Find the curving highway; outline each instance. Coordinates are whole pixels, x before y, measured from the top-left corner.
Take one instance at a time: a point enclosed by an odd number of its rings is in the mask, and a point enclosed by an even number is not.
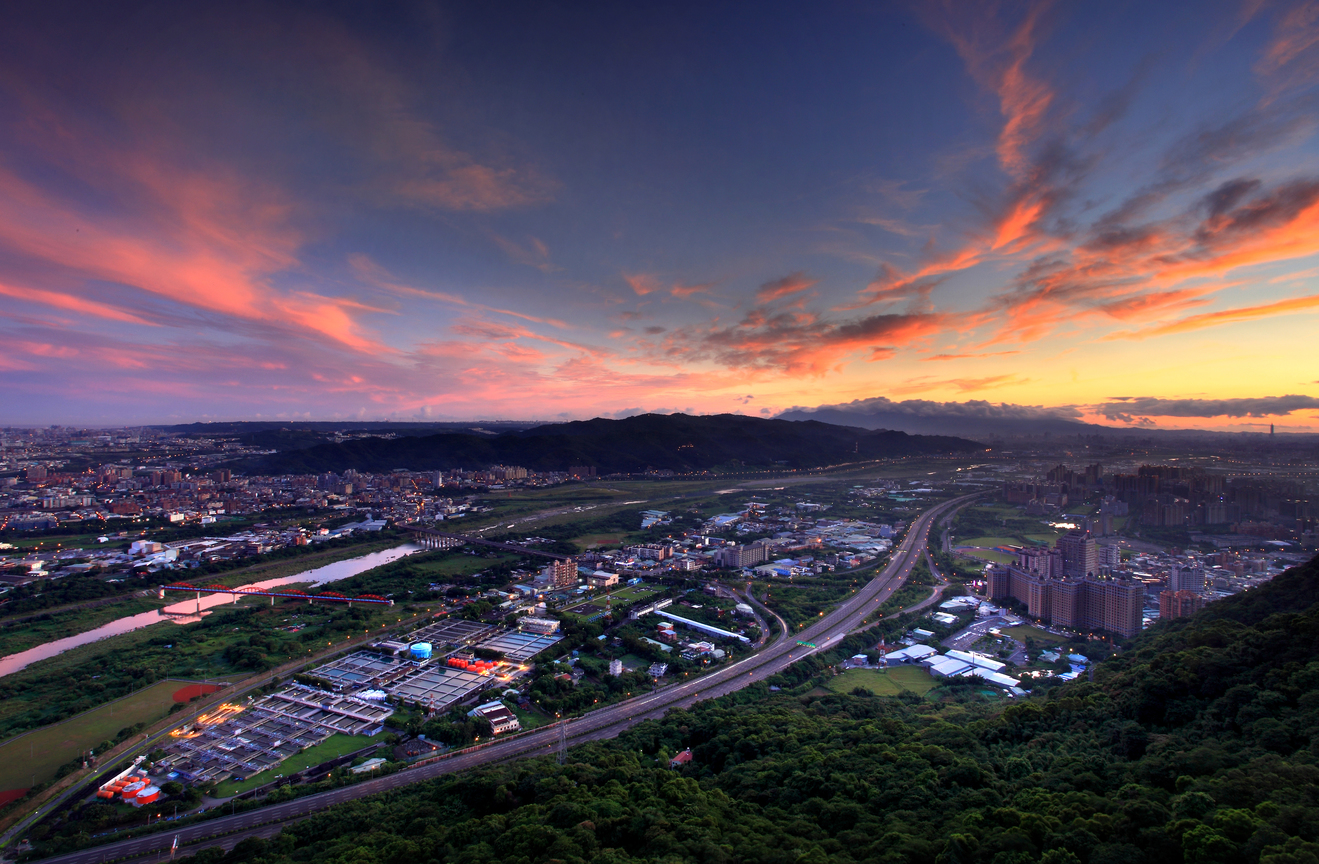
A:
[[[923,553],[931,526],[936,518],[984,493],[976,493],[947,501],[925,512],[913,522],[885,568],[848,600],[797,634],[784,633],[760,652],[698,678],[599,709],[566,723],[564,735],[572,743],[611,738],[642,720],[660,717],[670,709],[689,706],[700,700],[722,696],[780,672],[794,661],[838,643],[902,585]],[[556,725],[459,752],[387,776],[178,829],[125,840],[45,859],[49,864],[98,864],[169,852],[177,834],[180,847],[189,846],[188,852],[218,843],[228,847],[245,836],[271,836],[279,826],[340,803],[460,771],[517,758],[552,753],[560,739],[560,728]],[[798,642],[814,643],[814,648],[802,646]]]

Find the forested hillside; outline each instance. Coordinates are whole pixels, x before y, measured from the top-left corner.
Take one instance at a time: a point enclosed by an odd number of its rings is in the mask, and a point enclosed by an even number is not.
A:
[[[926,864],[1256,864],[1313,864],[1319,860],[1319,719],[1319,563],[1311,562],[1244,596],[1216,603],[1197,619],[1156,627],[1130,653],[1101,665],[1093,681],[1053,687],[1008,708],[972,701],[935,704],[916,699],[809,695],[823,664],[794,667],[777,695],[761,684],[732,697],[645,723],[615,741],[576,748],[564,767],[544,758],[444,780],[328,811],[271,841],[244,841],[226,860],[285,862],[589,862],[664,861],[733,862],[922,862]],[[691,746],[695,759],[681,771],[667,768],[668,756]]]
[[[499,463],[519,465],[535,470],[565,470],[573,466],[595,466],[601,474],[643,472],[650,469],[684,472],[742,468],[807,468],[853,461],[982,450],[984,446],[965,439],[843,427],[814,421],[792,422],[733,415],[692,416],[646,414],[619,420],[601,419],[549,425],[494,436],[452,433],[391,439],[367,438],[295,448],[233,466],[255,473],[315,473],[350,469],[387,472],[397,467],[416,470],[480,468]]]

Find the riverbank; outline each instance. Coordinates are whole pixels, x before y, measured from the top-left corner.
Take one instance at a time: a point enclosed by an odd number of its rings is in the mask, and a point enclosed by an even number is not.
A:
[[[396,622],[402,616],[392,607],[279,601],[272,605],[265,598],[243,599],[233,604],[227,594],[202,598],[203,606],[213,605],[213,612],[200,616],[163,616],[154,610],[107,625],[121,630],[96,639],[98,631],[80,635],[81,644],[41,646],[51,653],[0,679],[0,734],[5,736],[59,721],[164,678],[209,679],[226,675],[255,672],[315,653],[319,645],[338,644],[349,635]],[[420,550],[406,544],[261,583],[320,585],[346,579]],[[195,599],[177,605],[191,613]]]
[[[40,662],[81,646],[168,621],[183,625],[195,621],[194,614],[229,603],[233,598],[223,594],[199,596],[189,601],[187,593],[180,593],[172,605],[148,604],[149,611],[117,617],[97,627],[76,632],[71,635],[53,638],[7,656],[0,657],[0,677],[7,676]],[[346,579],[418,551],[419,547],[407,543],[308,568],[311,561],[303,559],[298,569],[287,566],[295,562],[282,562],[286,566],[269,569],[253,568],[255,572],[244,571],[246,575],[265,575],[271,572],[288,572],[288,575],[246,583],[231,580],[233,587],[245,586],[266,589],[294,583],[314,586]],[[16,642],[22,639],[25,630],[5,634],[8,639]],[[89,616],[101,610],[86,610],[85,615]]]

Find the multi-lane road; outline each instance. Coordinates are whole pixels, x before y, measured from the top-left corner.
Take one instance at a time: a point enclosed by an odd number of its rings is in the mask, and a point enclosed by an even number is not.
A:
[[[971,494],[940,504],[915,519],[886,567],[850,598],[798,634],[786,633],[757,653],[701,677],[605,707],[568,722],[562,732],[570,743],[610,738],[642,720],[659,717],[672,708],[689,706],[700,700],[722,696],[776,674],[801,657],[833,647],[900,588],[923,553],[931,526],[936,518],[976,497]],[[46,859],[51,864],[100,864],[168,852],[175,839],[190,852],[220,842],[227,846],[244,836],[271,835],[276,826],[294,821],[336,804],[483,765],[553,752],[560,739],[560,727],[550,726],[383,777],[230,816],[222,817],[170,831],[133,838]]]

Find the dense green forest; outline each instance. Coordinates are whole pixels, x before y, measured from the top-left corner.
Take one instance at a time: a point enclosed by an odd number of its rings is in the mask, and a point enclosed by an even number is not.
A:
[[[1007,705],[982,700],[974,684],[933,703],[914,696],[824,695],[815,686],[828,660],[808,661],[767,684],[638,725],[615,741],[576,747],[563,767],[547,759],[525,761],[426,784],[331,809],[269,841],[246,840],[228,854],[204,850],[202,861],[331,862],[608,862],[647,861],[750,862],[921,862],[925,864],[1255,864],[1313,864],[1319,857],[1319,564],[1311,561],[1244,595],[1215,603],[1194,619],[1157,625],[1126,652],[1099,665],[1094,681],[1039,688],[1030,699]],[[695,756],[688,766],[672,771],[667,759],[688,746]]]

